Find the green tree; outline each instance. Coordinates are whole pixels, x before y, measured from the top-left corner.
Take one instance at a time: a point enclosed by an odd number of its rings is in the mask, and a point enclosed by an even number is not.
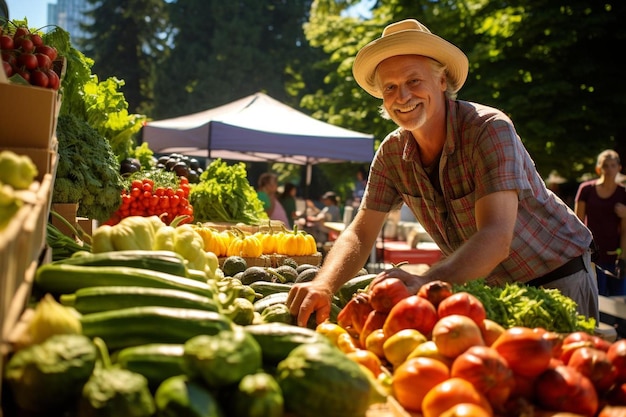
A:
[[[219,0],[177,0],[169,3],[172,41],[163,61],[159,66],[158,79],[155,89],[156,104],[152,117],[157,118],[170,117],[205,110],[254,93],[262,90],[277,99],[292,105],[297,104],[296,96],[306,88],[306,79],[321,79],[310,74],[315,71],[313,64],[322,58],[322,54],[308,45],[302,27],[307,19],[311,0],[271,1],[244,0],[235,2],[226,2]]]
[[[377,0],[369,20],[346,16],[345,11],[354,1],[316,0],[304,32],[312,46],[322,48],[329,58],[322,65],[327,72],[324,86],[301,101],[316,117],[356,130],[373,133],[380,141],[394,126],[377,115],[380,101],[370,97],[356,85],[350,72],[356,51],[368,42],[380,36],[383,28],[391,22],[411,17],[419,19],[433,32],[454,43],[466,52],[470,60],[470,73],[466,84],[459,94],[459,98],[491,105],[504,110],[513,119],[519,134],[544,178],[554,168],[569,179],[590,171],[596,154],[604,148],[618,148],[624,140],[624,129],[618,114],[624,104],[626,84],[619,82],[621,70],[614,57],[626,35],[620,26],[625,17],[626,6],[623,2],[595,3],[582,0],[563,1],[521,0],[491,2],[480,0],[453,1],[399,0]]]
[[[87,0],[91,6],[87,14],[93,19],[93,23],[84,27],[89,34],[80,44],[83,53],[94,60],[93,72],[101,79],[114,77],[124,82],[122,90],[132,112],[145,113],[149,112],[153,104],[153,87],[155,79],[155,69],[164,48],[167,19],[165,0]]]

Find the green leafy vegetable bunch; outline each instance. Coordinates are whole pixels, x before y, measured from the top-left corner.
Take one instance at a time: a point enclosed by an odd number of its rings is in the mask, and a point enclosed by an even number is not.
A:
[[[596,326],[595,319],[588,319],[577,312],[577,305],[575,301],[564,295],[559,290],[539,288],[516,283],[508,283],[501,287],[487,285],[484,280],[474,280],[461,285],[453,285],[453,292],[465,291],[473,295],[483,303],[487,313],[487,318],[496,322],[507,328],[518,326],[533,328],[539,327],[551,331],[562,333],[570,333],[576,331],[584,331],[592,334]]]
[[[263,208],[263,204],[257,195],[256,191],[249,183],[244,163],[240,162],[230,165],[220,159],[215,159],[200,176],[199,183],[193,184],[190,193],[190,202],[194,209],[194,217],[197,222],[220,222],[241,223],[254,225],[266,221],[268,217]]]
[[[57,136],[59,144],[59,158],[52,198],[52,203],[79,203],[78,215],[103,222],[107,220],[121,204],[121,192],[124,187],[124,183],[119,171],[119,165],[108,142],[92,127],[84,120],[72,114],[59,115],[57,126]]]

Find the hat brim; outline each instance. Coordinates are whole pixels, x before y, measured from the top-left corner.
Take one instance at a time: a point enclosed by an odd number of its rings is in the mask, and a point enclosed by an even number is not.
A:
[[[456,46],[434,34],[415,30],[403,30],[378,39],[369,43],[358,52],[353,65],[353,74],[356,81],[362,88],[374,97],[382,98],[382,94],[375,82],[375,72],[378,65],[384,60],[393,56],[406,55],[416,55],[427,56],[447,66],[448,81],[451,85],[454,92],[458,92],[467,79],[469,65],[467,56]]]

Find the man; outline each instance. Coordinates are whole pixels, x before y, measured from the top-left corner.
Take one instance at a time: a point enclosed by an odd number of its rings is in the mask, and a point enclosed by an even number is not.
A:
[[[292,314],[297,315],[299,325],[305,325],[311,314],[315,313],[318,324],[329,317],[331,296],[365,264],[388,212],[405,203],[444,253],[444,258],[422,275],[413,275],[399,268],[384,271],[373,281],[372,286],[389,277],[401,278],[413,294],[425,283],[434,280],[462,283],[484,277],[490,285],[517,282],[557,289],[575,301],[581,314],[598,319],[598,293],[590,261],[591,233],[569,208],[546,187],[508,117],[497,109],[454,99],[468,75],[468,60],[464,53],[452,44],[433,34],[417,20],[409,19],[389,25],[380,38],[368,44],[357,54],[353,67],[353,74],[358,84],[371,95],[382,99],[382,110],[400,127],[387,136],[379,148],[372,164],[365,193],[357,216],[334,244],[315,280],[293,286],[287,302]]]

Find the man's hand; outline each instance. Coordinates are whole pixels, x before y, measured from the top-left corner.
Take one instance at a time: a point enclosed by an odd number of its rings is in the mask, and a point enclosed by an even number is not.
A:
[[[422,277],[410,273],[400,268],[390,268],[379,273],[375,279],[370,283],[370,289],[376,285],[384,280],[388,278],[398,278],[404,283],[411,294],[417,294],[417,293],[422,285],[428,281]]]
[[[622,279],[626,278],[626,260],[622,259],[623,258],[619,258],[616,260],[615,269],[615,274],[618,278]]]
[[[286,304],[289,308],[291,314],[297,318],[297,324],[302,327],[306,327],[309,317],[315,313],[317,325],[328,319],[330,315],[332,291],[324,285],[317,282],[305,282],[307,283],[296,284],[290,289]]]

